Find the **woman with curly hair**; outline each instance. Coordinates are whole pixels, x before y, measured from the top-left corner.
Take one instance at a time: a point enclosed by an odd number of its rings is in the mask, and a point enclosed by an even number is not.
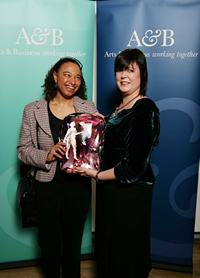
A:
[[[17,145],[19,159],[25,163],[32,166],[31,174],[37,168],[35,189],[36,187],[38,224],[39,234],[38,241],[41,248],[47,278],[60,278],[60,256],[61,244],[63,243],[63,277],[80,278],[80,254],[81,244],[84,226],[91,200],[91,182],[88,178],[68,174],[60,171],[60,160],[65,154],[65,143],[59,141],[59,132],[64,118],[71,113],[88,113],[92,114],[98,111],[93,102],[87,101],[86,90],[86,86],[82,72],[82,64],[76,59],[69,57],[64,57],[59,60],[49,71],[46,76],[44,86],[44,98],[36,102],[32,102],[25,106],[20,134],[19,144]]]

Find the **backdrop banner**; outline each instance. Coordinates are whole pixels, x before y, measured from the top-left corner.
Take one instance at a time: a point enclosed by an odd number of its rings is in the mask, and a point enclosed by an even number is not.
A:
[[[30,102],[41,99],[43,92],[41,86],[44,82],[44,78],[51,66],[63,56],[71,56],[80,60],[83,65],[83,73],[88,89],[88,99],[92,101],[93,73],[93,56],[94,34],[95,4],[94,2],[83,0],[77,0],[69,1],[63,0],[51,1],[41,0],[23,1],[19,0],[13,1],[9,0],[7,1],[0,1],[0,33],[1,37],[0,48],[0,68],[1,80],[0,84],[1,98],[0,108],[1,126],[1,135],[0,142],[1,148],[0,171],[0,194],[1,198],[0,205],[0,268],[3,263],[31,260],[36,259],[40,257],[40,249],[37,242],[37,228],[22,229],[21,216],[16,204],[16,191],[19,178],[20,163],[17,157],[17,152],[16,147],[19,141],[19,134],[22,121],[22,115],[24,106]],[[92,254],[91,225],[91,212],[89,212],[85,227],[82,244],[81,255]]]
[[[120,51],[129,48],[138,48],[145,53],[147,60],[149,75],[148,89],[147,93],[148,97],[155,101],[160,110],[161,127],[160,142],[152,157],[152,164],[156,178],[155,190],[153,198],[151,228],[151,250],[152,260],[156,266],[166,268],[192,272],[192,265],[194,230],[198,170],[200,147],[200,81],[199,77],[200,63],[199,49],[200,45],[200,0],[162,0],[143,0],[137,1],[117,0],[110,1],[97,2],[97,105],[101,114],[108,114],[116,103],[118,96],[114,73],[114,59]]]

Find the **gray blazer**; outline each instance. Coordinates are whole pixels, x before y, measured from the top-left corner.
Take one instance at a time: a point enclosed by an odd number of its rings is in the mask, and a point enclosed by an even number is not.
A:
[[[23,118],[20,133],[19,143],[17,147],[18,153],[18,158],[26,164],[34,166],[31,171],[33,175],[34,167],[38,168],[36,176],[36,180],[43,182],[50,182],[53,178],[55,174],[57,161],[54,161],[50,163],[46,163],[46,158],[50,150],[54,143],[50,127],[47,105],[47,101],[44,99],[42,99],[37,102],[32,102],[25,106],[23,114]],[[93,102],[81,99],[77,96],[74,96],[74,106],[77,113],[88,113],[92,114],[98,111],[97,110]],[[38,135],[37,137],[36,130],[36,121],[38,125]],[[38,150],[38,143],[40,148]]]

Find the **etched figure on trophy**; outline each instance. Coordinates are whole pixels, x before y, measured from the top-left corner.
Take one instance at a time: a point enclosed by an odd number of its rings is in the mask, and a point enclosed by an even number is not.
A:
[[[71,122],[70,125],[70,127],[67,132],[63,141],[65,144],[66,142],[66,158],[69,159],[69,155],[70,147],[72,147],[74,156],[73,154],[74,159],[78,160],[77,159],[76,150],[76,135],[80,134],[81,133],[83,132],[77,132],[76,128],[75,127],[75,122]]]

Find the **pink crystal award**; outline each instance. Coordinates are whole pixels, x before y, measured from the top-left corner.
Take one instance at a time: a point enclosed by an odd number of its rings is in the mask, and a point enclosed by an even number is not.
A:
[[[100,164],[100,154],[102,146],[103,141],[103,137],[104,121],[101,117],[90,114],[81,114],[75,113],[65,117],[63,123],[61,133],[61,139],[66,145],[66,153],[62,160],[61,170],[66,170],[69,168],[77,167],[81,167],[99,170]]]

